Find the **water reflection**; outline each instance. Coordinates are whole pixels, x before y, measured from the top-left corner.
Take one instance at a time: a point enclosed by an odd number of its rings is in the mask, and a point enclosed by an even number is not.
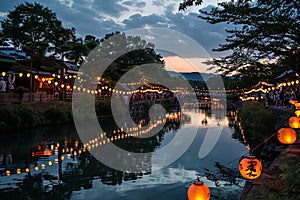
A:
[[[2,161],[0,170],[1,174],[0,192],[3,199],[42,199],[83,199],[94,195],[95,199],[117,199],[125,196],[129,199],[142,199],[146,196],[154,196],[152,188],[156,188],[157,193],[194,179],[198,175],[203,175],[206,168],[213,168],[215,162],[221,162],[230,160],[234,157],[245,152],[245,148],[232,140],[229,129],[221,136],[223,137],[215,149],[206,159],[199,160],[197,155],[207,127],[218,127],[218,123],[228,123],[227,118],[220,119],[208,110],[195,112],[189,110],[185,116],[180,112],[167,113],[166,119],[159,119],[153,122],[141,121],[139,128],[122,127],[115,129],[116,124],[111,123],[111,119],[105,119],[100,122],[104,125],[104,132],[84,143],[81,142],[73,126],[68,126],[37,128],[31,130],[19,131],[1,136],[0,152]],[[190,148],[174,163],[160,171],[152,172],[151,157],[147,157],[137,162],[147,166],[148,170],[141,173],[131,173],[114,170],[102,164],[91,155],[88,150],[97,149],[111,143],[132,152],[154,152],[165,145],[175,137],[177,130],[182,129],[187,135],[190,129],[195,129],[205,117],[208,123],[201,129]],[[154,136],[141,138],[135,136],[147,134],[143,127],[153,129],[159,124],[164,124],[163,129]],[[186,185],[180,190],[159,199],[170,199],[173,195],[177,199],[186,199]],[[222,148],[231,146],[227,153]],[[214,189],[214,183],[205,183]],[[197,116],[196,121],[192,121],[193,115]],[[135,191],[138,186],[141,191]]]

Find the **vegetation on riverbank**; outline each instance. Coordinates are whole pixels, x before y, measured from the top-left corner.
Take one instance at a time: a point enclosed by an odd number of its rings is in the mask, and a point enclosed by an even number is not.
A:
[[[0,129],[15,129],[28,128],[42,125],[55,124],[70,123],[72,120],[72,116],[71,103],[66,103],[59,102],[47,105],[42,108],[41,109],[40,105],[30,103],[10,104],[5,105],[1,105],[0,110],[1,115],[0,116]]]
[[[73,123],[72,104],[71,102],[64,102],[50,101],[52,102],[40,103],[25,103],[25,102],[18,104],[8,104],[0,106],[0,130],[7,129],[16,129],[29,128],[44,125],[51,125]],[[112,116],[111,102],[108,98],[107,100],[95,101],[95,109],[97,117],[100,118]],[[160,103],[167,111],[175,110],[176,104],[169,99],[167,99]],[[149,110],[153,103],[145,102],[140,104],[145,113]],[[87,119],[92,116],[87,116],[86,115]]]
[[[257,102],[247,102],[249,103],[244,103],[239,113],[239,117],[241,121],[241,127],[240,127],[244,132],[245,142],[249,145],[250,149],[252,149],[258,145],[275,132],[275,127],[277,123],[277,116],[275,111],[271,109],[267,109],[261,104]],[[257,155],[259,154],[262,148],[261,148],[254,152],[256,156]],[[243,135],[240,135],[240,139],[242,139]]]
[[[294,147],[297,151],[290,153],[289,147],[278,142],[276,135],[275,135],[260,148],[254,151],[254,155],[263,161],[264,174],[257,180],[255,180],[253,187],[246,195],[244,199],[250,200],[257,199],[268,199],[272,200],[287,199],[297,199],[300,194],[299,186],[300,182],[299,181],[300,167],[299,163],[300,159],[299,150],[299,146],[295,145]],[[252,150],[254,148],[259,144],[263,142],[282,127],[287,127],[288,118],[293,115],[293,110],[271,109],[266,109],[262,104],[255,102],[249,102],[247,103],[243,103],[243,107],[240,109],[239,114],[240,122],[244,138],[240,132],[239,137],[240,140],[247,143]]]

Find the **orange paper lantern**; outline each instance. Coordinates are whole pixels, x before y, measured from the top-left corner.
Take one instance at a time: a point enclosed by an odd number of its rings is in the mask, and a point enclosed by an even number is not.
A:
[[[210,191],[208,187],[202,182],[198,179],[189,187],[188,192],[188,200],[209,200],[210,196]]]
[[[293,105],[297,103],[297,102],[298,101],[293,99],[288,102]]]
[[[259,160],[253,156],[248,156],[240,161],[239,166],[239,170],[242,176],[247,179],[251,180],[256,179],[261,175],[262,171],[262,165],[260,161],[261,160]]]
[[[300,109],[300,102],[298,102],[294,104],[296,108],[296,109]]]
[[[296,128],[294,129],[300,128],[300,117],[299,117],[294,116],[290,118],[289,121],[289,126],[292,128]]]
[[[297,136],[296,131],[291,128],[281,128],[278,132],[277,137],[278,135],[278,139],[281,143],[286,144],[292,144],[297,140]]]

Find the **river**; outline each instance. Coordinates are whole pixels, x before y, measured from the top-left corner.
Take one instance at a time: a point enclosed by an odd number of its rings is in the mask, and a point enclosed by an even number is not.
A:
[[[187,191],[192,182],[199,176],[204,183],[211,189],[211,199],[216,199],[220,196],[225,199],[238,199],[245,181],[238,178],[234,185],[225,179],[215,180],[206,176],[207,172],[220,177],[219,172],[215,166],[217,162],[223,164],[228,168],[238,170],[238,158],[248,152],[247,148],[239,141],[232,138],[234,130],[228,126],[229,120],[227,116],[220,118],[203,111],[187,111],[181,124],[174,116],[167,121],[162,130],[155,136],[137,141],[131,137],[125,137],[121,130],[116,129],[114,138],[105,142],[100,135],[96,138],[83,144],[73,125],[66,125],[31,128],[33,129],[2,132],[0,137],[0,158],[1,164],[0,191],[1,199],[96,199],[107,200],[120,199],[131,200],[154,199],[164,200],[173,199],[187,200]],[[143,161],[149,170],[138,173],[122,172],[106,166],[93,157],[89,151],[112,142],[125,149],[135,152],[153,152],[153,155],[169,144],[179,134],[184,136],[181,140],[190,136],[195,131],[195,137],[192,142],[175,161],[163,168],[155,170],[155,163],[151,157]],[[204,142],[210,141],[213,137],[207,137],[207,133],[212,135],[220,133],[220,137],[203,158],[199,158],[199,152]],[[112,123],[113,119],[105,118],[99,122],[105,126],[105,131],[114,133],[116,126]]]

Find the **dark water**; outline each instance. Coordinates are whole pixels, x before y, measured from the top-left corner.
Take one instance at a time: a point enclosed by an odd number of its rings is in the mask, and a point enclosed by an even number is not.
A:
[[[178,134],[189,134],[196,130],[197,133],[193,142],[176,161],[164,168],[154,171],[155,166],[150,157],[145,161],[150,170],[140,173],[133,173],[118,171],[104,165],[93,157],[88,150],[105,145],[100,136],[83,145],[74,127],[69,125],[42,127],[26,130],[1,132],[0,140],[0,159],[1,163],[0,190],[1,199],[101,199],[105,200],[116,199],[134,200],[149,199],[187,199],[187,189],[197,176],[201,176],[201,180],[210,188],[213,200],[220,196],[226,199],[238,199],[244,182],[241,180],[237,186],[223,180],[219,180],[220,186],[216,187],[215,181],[209,180],[205,175],[205,171],[209,170],[213,173],[217,174],[215,163],[219,162],[223,164],[229,163],[226,167],[237,169],[239,157],[247,152],[247,148],[238,141],[232,138],[233,130],[228,127],[229,121],[227,117],[219,118],[213,115],[207,115],[203,112],[194,112],[190,111],[185,113],[184,119],[181,125],[176,118],[168,120],[162,131],[153,137],[140,140],[126,136],[114,126],[111,119],[105,119],[100,122],[104,127],[108,135],[115,132],[114,143],[120,147],[133,152],[155,152],[167,145]],[[199,151],[204,142],[205,134],[215,134],[221,130],[221,136],[209,153],[203,158],[199,158]],[[29,172],[24,171],[29,168]]]

